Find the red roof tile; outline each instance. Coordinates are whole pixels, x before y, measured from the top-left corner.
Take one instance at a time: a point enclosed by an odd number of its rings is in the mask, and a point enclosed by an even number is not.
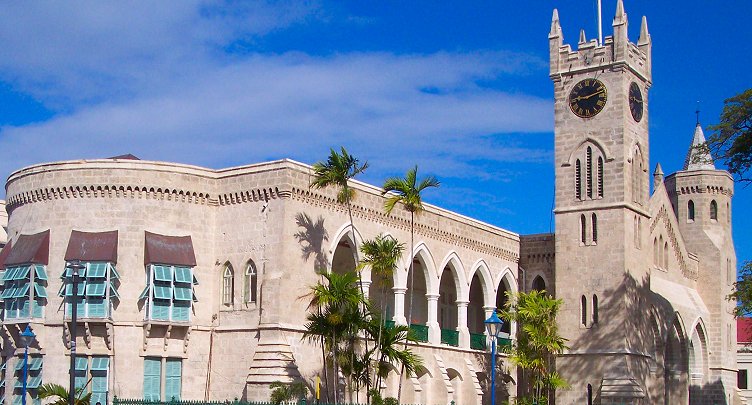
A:
[[[746,317],[737,318],[737,343],[752,343],[752,318]]]

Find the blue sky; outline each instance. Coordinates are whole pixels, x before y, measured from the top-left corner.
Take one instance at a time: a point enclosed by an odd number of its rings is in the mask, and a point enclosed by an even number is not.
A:
[[[553,197],[553,91],[548,76],[548,33],[553,9],[558,7],[566,43],[576,44],[580,27],[593,39],[597,33],[595,1],[479,1],[245,2],[219,1],[3,3],[0,8],[0,173],[4,176],[19,168],[39,162],[104,157],[132,153],[143,159],[172,161],[218,168],[288,157],[310,164],[325,157],[329,147],[343,145],[372,166],[361,179],[379,185],[386,176],[403,174],[412,164],[442,180],[442,188],[427,194],[425,200],[521,234],[550,231]],[[653,86],[650,93],[651,168],[659,161],[667,174],[680,169],[692,136],[698,99],[704,126],[716,122],[725,99],[750,87],[749,65],[752,60],[752,32],[745,23],[752,12],[752,1],[696,1],[672,2],[625,0],[631,41],[637,40],[641,15],[646,15],[653,42]],[[744,231],[752,228],[752,191],[737,184],[733,223],[739,261],[752,259],[752,238]],[[609,35],[616,1],[603,0],[604,35]]]

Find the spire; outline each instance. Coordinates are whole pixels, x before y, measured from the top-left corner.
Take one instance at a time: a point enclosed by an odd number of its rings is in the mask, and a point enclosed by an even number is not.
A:
[[[705,137],[699,121],[696,125],[693,140],[686,157],[683,171],[684,170],[692,171],[693,170],[715,170],[714,162],[707,145]]]
[[[581,29],[580,32],[579,40],[578,44],[581,45],[586,43],[587,42],[586,35],[584,29]]]
[[[657,163],[653,175],[653,186],[654,190],[658,188],[660,186],[659,185],[663,184],[664,176],[660,163]]]
[[[550,40],[552,38],[562,37],[562,31],[559,18],[558,11],[557,9],[554,9],[552,18],[551,27],[549,35]]]
[[[645,16],[643,16],[642,19],[639,39],[638,40],[638,46],[648,44],[651,40],[650,35],[648,31],[647,20]]]
[[[626,14],[624,10],[623,0],[618,0],[617,2],[616,13],[614,18],[613,25],[618,25],[622,24],[626,22]]]

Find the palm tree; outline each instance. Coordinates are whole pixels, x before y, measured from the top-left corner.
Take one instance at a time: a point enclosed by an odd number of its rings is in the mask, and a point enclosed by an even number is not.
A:
[[[380,281],[379,286],[380,304],[379,313],[382,319],[386,319],[385,309],[386,295],[386,289],[392,285],[393,274],[404,251],[404,244],[389,236],[378,235],[375,239],[365,241],[361,247],[361,251],[363,259],[358,267],[362,268],[367,266],[371,268],[372,280],[379,279]],[[378,335],[374,337],[376,342],[381,342],[381,337],[382,321],[379,325]]]
[[[420,357],[407,348],[406,343],[409,341],[416,342],[413,331],[406,325],[397,325],[385,326],[381,318],[375,313],[370,319],[366,327],[367,333],[374,337],[378,336],[377,345],[378,352],[376,370],[376,390],[380,390],[382,379],[386,378],[393,367],[400,366],[402,373],[413,374],[417,372],[423,368],[423,363]],[[402,345],[402,350],[398,347]]]
[[[567,348],[565,339],[559,335],[556,319],[559,310],[562,304],[562,300],[554,299],[544,291],[534,290],[528,293],[521,292],[512,294],[501,314],[502,318],[511,321],[517,322],[519,329],[517,340],[510,351],[510,361],[525,371],[530,372],[530,386],[533,390],[532,395],[539,403],[548,403],[548,398],[552,397],[555,389],[567,387],[567,383],[554,369],[555,357]]]
[[[414,283],[413,270],[413,260],[412,255],[414,251],[414,230],[415,216],[420,213],[423,209],[421,194],[427,188],[439,187],[440,183],[434,176],[429,176],[417,183],[417,165],[406,173],[405,178],[401,178],[393,177],[386,180],[383,187],[383,194],[387,196],[385,207],[386,213],[390,214],[399,202],[410,214],[411,254],[409,268],[410,288],[408,314],[408,323],[412,322],[413,296],[413,287]],[[401,394],[402,382],[402,378],[400,378],[398,393],[398,399]]]
[[[308,389],[303,382],[297,381],[290,384],[285,384],[279,381],[277,381],[270,384],[270,388],[273,389],[270,398],[270,402],[275,405],[278,405],[282,403],[289,403],[305,397],[308,393]]]
[[[357,253],[358,249],[354,228],[351,203],[355,195],[355,190],[349,187],[349,180],[362,173],[368,168],[368,162],[360,163],[358,159],[352,155],[342,146],[339,154],[334,148],[330,148],[330,154],[326,161],[321,161],[313,164],[314,176],[310,186],[321,189],[331,186],[340,187],[337,196],[337,201],[342,204],[346,205],[348,213],[350,230],[352,235],[352,241],[354,245],[354,252]],[[360,273],[358,273],[358,282],[360,287],[361,295],[365,295],[364,294]],[[366,341],[366,349],[369,342]]]
[[[339,369],[338,362],[340,355],[339,349],[340,343],[349,335],[357,332],[357,325],[354,321],[356,313],[365,316],[359,310],[364,303],[363,296],[355,285],[357,275],[353,272],[340,273],[321,273],[327,284],[320,282],[311,288],[309,309],[313,307],[320,308],[315,312],[309,313],[304,338],[327,342],[332,354],[335,384],[334,399],[337,404],[337,386],[336,381]]]
[[[69,405],[69,391],[64,387],[58,384],[49,384],[45,384],[39,387],[38,392],[39,399],[54,398],[54,401],[49,403],[48,405]],[[85,393],[84,388],[76,388],[75,405],[90,405],[92,393]]]

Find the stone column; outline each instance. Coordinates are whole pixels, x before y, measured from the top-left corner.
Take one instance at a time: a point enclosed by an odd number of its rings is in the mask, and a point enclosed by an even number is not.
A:
[[[433,344],[441,344],[441,330],[440,326],[438,322],[438,302],[439,294],[426,294],[427,303],[428,307],[427,322],[429,328],[428,332],[429,342]]]
[[[407,289],[402,287],[393,287],[392,290],[394,294],[394,313],[393,320],[398,324],[407,325],[407,321],[405,315],[405,294]]]
[[[363,293],[364,298],[367,299],[369,298],[369,294],[370,286],[372,282],[368,280],[362,280],[360,283],[360,287]]]
[[[459,334],[459,347],[461,348],[470,349],[470,338],[469,329],[467,323],[467,312],[469,304],[469,301],[464,301],[456,300],[457,310],[457,322]]]

